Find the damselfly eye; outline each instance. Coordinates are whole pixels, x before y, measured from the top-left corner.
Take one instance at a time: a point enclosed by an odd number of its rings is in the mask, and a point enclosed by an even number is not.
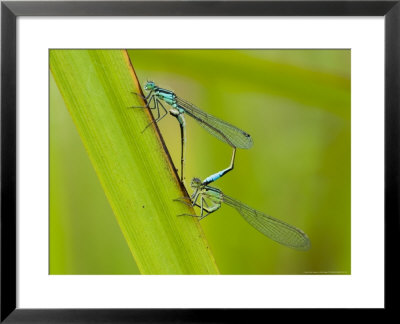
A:
[[[191,186],[192,188],[196,188],[201,184],[201,180],[198,178],[193,178],[191,182]]]
[[[155,83],[152,81],[147,81],[147,82],[144,88],[146,89],[144,90],[153,90],[155,87]]]

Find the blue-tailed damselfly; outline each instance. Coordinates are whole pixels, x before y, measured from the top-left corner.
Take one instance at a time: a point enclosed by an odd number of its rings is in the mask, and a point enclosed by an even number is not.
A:
[[[186,202],[187,197],[178,198],[176,200],[192,206],[201,207],[200,216],[188,214],[181,214],[184,215],[198,217],[200,220],[212,213],[218,210],[221,206],[222,202],[236,209],[247,222],[260,232],[269,238],[285,246],[299,250],[308,250],[311,245],[308,236],[301,230],[285,222],[265,214],[250,207],[239,201],[224,194],[221,190],[204,184],[197,178],[192,178],[191,187],[195,190],[191,198],[191,203]]]
[[[229,167],[206,178],[202,183],[209,184],[218,179],[228,172],[232,170],[234,166],[236,148],[241,148],[246,149],[251,148],[253,143],[251,136],[247,133],[236,127],[201,110],[192,104],[176,95],[173,91],[164,89],[159,87],[152,81],[146,81],[145,90],[150,92],[144,98],[146,101],[146,107],[134,106],[131,108],[145,108],[156,109],[158,115],[153,122],[158,122],[169,113],[162,103],[164,102],[171,106],[170,114],[177,118],[181,129],[181,178],[183,181],[184,147],[186,142],[185,133],[185,121],[183,115],[185,113],[190,116],[212,135],[231,146],[233,150],[230,166]],[[163,116],[160,112],[160,106],[164,112]],[[153,101],[154,106],[150,107]],[[150,123],[145,129],[152,124]]]

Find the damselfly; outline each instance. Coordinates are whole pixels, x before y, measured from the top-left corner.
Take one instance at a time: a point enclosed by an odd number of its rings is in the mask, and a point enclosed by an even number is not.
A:
[[[186,141],[185,130],[185,120],[183,116],[185,113],[190,116],[212,135],[231,146],[233,150],[231,161],[229,167],[206,178],[202,183],[208,184],[218,179],[233,169],[236,150],[236,148],[246,149],[251,148],[253,143],[250,135],[238,128],[207,113],[194,106],[194,105],[179,97],[174,92],[159,87],[152,81],[148,81],[143,89],[150,92],[144,98],[146,101],[146,107],[134,106],[130,108],[148,108],[157,110],[157,116],[153,122],[158,122],[169,113],[162,103],[163,102],[171,106],[170,114],[177,118],[181,129],[181,178],[183,181],[184,150]],[[161,107],[163,113],[159,111]],[[145,129],[152,124],[150,123]]]
[[[178,198],[176,200],[192,206],[201,207],[200,216],[188,214],[181,214],[184,215],[198,217],[200,220],[212,213],[218,210],[221,206],[222,202],[236,209],[247,222],[260,232],[269,238],[285,246],[300,250],[308,250],[311,245],[308,236],[301,230],[278,219],[272,217],[254,209],[237,200],[226,195],[219,189],[205,185],[197,178],[192,178],[191,186],[194,190],[190,203],[186,201],[187,197]]]

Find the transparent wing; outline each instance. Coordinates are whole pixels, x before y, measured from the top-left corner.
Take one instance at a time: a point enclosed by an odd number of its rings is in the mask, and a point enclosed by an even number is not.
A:
[[[280,220],[274,218],[256,210],[232,198],[222,194],[222,199],[224,203],[236,209],[249,224],[266,236],[275,241],[285,246],[300,250],[308,250],[311,246],[309,238],[304,232],[299,229]]]
[[[233,147],[245,149],[251,148],[253,144],[252,138],[249,134],[234,126],[211,115],[201,110],[190,103],[180,98],[177,98],[178,105],[182,107],[188,115],[195,119],[200,125],[217,138],[222,141]]]

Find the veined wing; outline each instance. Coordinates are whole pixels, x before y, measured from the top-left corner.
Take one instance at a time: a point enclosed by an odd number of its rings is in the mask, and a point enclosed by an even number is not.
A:
[[[252,138],[249,134],[234,126],[207,113],[201,110],[190,103],[180,98],[177,98],[178,105],[182,107],[188,115],[195,119],[200,125],[217,138],[222,141],[233,147],[245,149],[251,148],[253,144]]]
[[[224,203],[236,209],[249,224],[266,236],[275,241],[285,246],[300,250],[308,250],[311,245],[308,237],[304,232],[297,228],[280,220],[267,215],[252,208],[232,198],[222,194],[222,199]]]

